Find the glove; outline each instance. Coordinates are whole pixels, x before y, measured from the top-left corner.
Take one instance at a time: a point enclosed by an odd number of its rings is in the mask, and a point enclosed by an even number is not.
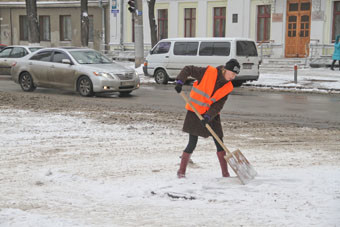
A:
[[[176,83],[175,89],[177,93],[180,93],[182,90],[183,82],[181,80],[177,80]]]
[[[206,124],[210,121],[211,117],[207,114],[204,114],[203,117],[202,121],[201,119],[201,123],[205,128],[206,126]]]

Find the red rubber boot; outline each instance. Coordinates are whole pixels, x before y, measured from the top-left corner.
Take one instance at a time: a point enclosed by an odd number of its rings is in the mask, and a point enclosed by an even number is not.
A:
[[[186,168],[190,159],[191,154],[184,152],[183,153],[181,157],[181,161],[179,171],[178,169],[177,174],[178,178],[185,178],[185,176]]]
[[[218,151],[217,154],[219,160],[222,173],[222,176],[225,177],[230,177],[230,175],[228,171],[228,166],[227,162],[224,158],[224,157],[226,154],[226,152],[224,151]]]

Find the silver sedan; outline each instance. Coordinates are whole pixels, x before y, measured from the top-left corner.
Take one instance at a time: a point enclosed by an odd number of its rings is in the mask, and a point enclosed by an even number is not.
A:
[[[38,46],[30,46],[20,45],[22,46],[16,45],[12,45],[14,46],[8,46],[1,49],[0,54],[0,75],[10,75],[11,67],[14,61],[17,61],[17,59],[21,58],[31,53],[43,48],[44,47]]]
[[[11,73],[13,81],[18,83],[25,92],[33,91],[37,87],[60,88],[78,92],[83,96],[92,96],[96,93],[111,92],[118,92],[123,95],[129,94],[134,90],[139,88],[140,84],[140,80],[137,72],[133,69],[121,65],[111,60],[101,53],[91,49],[68,47],[63,48],[45,48],[27,56],[13,63]]]

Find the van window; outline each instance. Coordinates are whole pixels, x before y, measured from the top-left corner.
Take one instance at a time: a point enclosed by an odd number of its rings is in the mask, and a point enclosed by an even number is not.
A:
[[[256,47],[254,42],[250,41],[237,41],[236,50],[237,57],[238,56],[258,56]]]
[[[201,42],[199,53],[200,56],[214,56],[212,55],[219,56],[229,56],[230,52],[230,42]]]
[[[198,42],[176,42],[174,46],[174,55],[197,55],[198,46]]]
[[[171,45],[171,42],[161,42],[153,49],[151,54],[161,54],[168,53]]]

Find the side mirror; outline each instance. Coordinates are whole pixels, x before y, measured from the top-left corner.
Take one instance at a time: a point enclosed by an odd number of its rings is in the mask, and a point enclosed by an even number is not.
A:
[[[68,64],[71,65],[71,61],[68,59],[62,59],[62,61],[60,61],[64,64]]]

